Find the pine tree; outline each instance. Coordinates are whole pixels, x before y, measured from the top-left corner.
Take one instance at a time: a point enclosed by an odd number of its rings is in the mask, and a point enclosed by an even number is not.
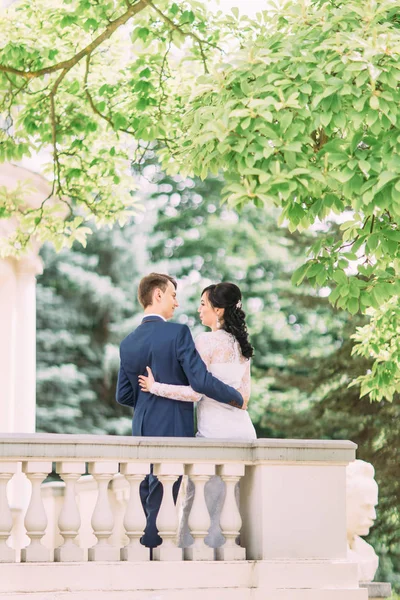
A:
[[[127,434],[130,430],[130,416],[114,402],[116,375],[119,361],[117,341],[119,337],[118,326],[126,317],[131,319],[136,306],[134,289],[137,273],[132,240],[135,227],[130,225],[125,230],[115,227],[111,230],[96,231],[89,237],[86,249],[78,244],[57,254],[47,244],[42,250],[45,267],[43,274],[37,281],[37,431],[65,433],[94,433]]]

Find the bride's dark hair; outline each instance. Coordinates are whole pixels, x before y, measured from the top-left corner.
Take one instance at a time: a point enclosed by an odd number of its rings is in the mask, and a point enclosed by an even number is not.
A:
[[[238,286],[229,282],[222,282],[222,283],[210,285],[203,290],[202,294],[207,293],[210,304],[215,308],[225,308],[223,320],[221,328],[234,336],[240,345],[241,351],[244,357],[251,358],[254,353],[254,349],[250,343],[245,320],[245,313],[242,309],[241,299],[242,295]]]

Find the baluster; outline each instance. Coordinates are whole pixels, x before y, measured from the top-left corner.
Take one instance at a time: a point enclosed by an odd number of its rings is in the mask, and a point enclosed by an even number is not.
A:
[[[189,516],[188,523],[190,532],[194,539],[193,545],[184,549],[184,556],[186,560],[196,561],[201,560],[214,560],[214,549],[206,545],[204,540],[207,535],[210,524],[210,518],[205,499],[205,485],[209,479],[215,472],[215,465],[206,463],[200,463],[187,466],[186,472],[190,477],[195,487],[193,504]]]
[[[41,485],[43,481],[52,470],[52,462],[48,461],[42,462],[28,461],[22,463],[22,470],[27,476],[32,485],[31,497],[27,512],[24,521],[28,536],[31,540],[30,545],[21,550],[21,562],[48,562],[53,560],[52,552],[42,544],[40,540],[44,536],[47,524],[47,516],[45,511],[41,494]]]
[[[163,540],[162,545],[153,549],[153,560],[162,561],[180,561],[183,557],[183,550],[177,546],[177,537],[178,519],[177,508],[174,503],[172,488],[178,476],[183,475],[183,463],[162,463],[154,465],[153,472],[158,478],[163,486],[163,496],[161,506],[158,514],[156,523],[159,534]]]
[[[57,472],[65,482],[64,502],[60,513],[58,522],[60,533],[64,539],[64,543],[55,550],[55,562],[64,562],[83,561],[84,551],[73,541],[78,534],[81,522],[79,511],[76,500],[75,493],[75,483],[85,471],[85,462],[61,462],[56,464],[56,468]]]
[[[94,533],[98,541],[97,544],[88,550],[88,561],[118,561],[120,557],[120,548],[110,545],[107,540],[111,536],[114,524],[114,519],[109,500],[108,493],[108,484],[114,474],[118,472],[118,462],[93,462],[89,464],[89,473],[92,474],[98,485],[98,495],[91,521]]]
[[[144,476],[149,473],[150,469],[149,463],[130,462],[121,464],[120,471],[128,481],[130,488],[130,493],[125,515],[124,520],[124,525],[129,542],[125,547],[121,548],[121,560],[126,561],[144,561],[149,560],[149,549],[144,546],[140,543],[140,537],[143,535],[146,524],[146,518],[141,504],[139,488]]]
[[[225,561],[240,560],[245,560],[246,556],[245,549],[236,544],[236,538],[238,537],[242,523],[235,492],[235,487],[237,483],[244,474],[244,464],[225,464],[217,466],[217,472],[221,477],[226,486],[226,493],[224,505],[221,512],[220,523],[222,533],[226,540],[225,544],[216,550],[216,559]]]
[[[12,515],[8,502],[7,493],[7,486],[8,482],[17,470],[17,462],[0,462],[0,562],[15,562],[15,551],[6,544],[8,538],[9,538],[13,524]]]

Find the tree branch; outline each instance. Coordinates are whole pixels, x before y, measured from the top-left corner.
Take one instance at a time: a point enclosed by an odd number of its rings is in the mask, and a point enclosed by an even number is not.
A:
[[[56,80],[49,94],[50,104],[50,114],[52,134],[53,155],[54,163],[54,170],[53,183],[51,195],[53,195],[55,187],[55,183],[57,180],[57,194],[60,199],[62,194],[61,173],[61,169],[57,147],[57,127],[55,105],[55,98],[59,85],[70,69],[65,68],[60,74]]]
[[[125,13],[110,23],[100,35],[76,55],[68,60],[34,71],[23,71],[7,66],[0,64],[0,72],[9,73],[20,76],[26,79],[32,79],[61,70],[69,70],[79,62],[84,57],[90,54],[106,40],[110,38],[112,35],[120,26],[125,24],[132,17],[147,7],[147,0],[138,0],[140,1],[130,6]]]
[[[101,112],[97,107],[89,91],[89,87],[88,83],[90,63],[91,53],[86,58],[86,68],[84,78],[84,84],[85,94],[88,100],[93,112],[106,121],[110,124],[114,130],[114,123],[111,117],[109,117]],[[136,132],[134,130],[122,128],[118,128],[118,131],[121,131],[130,135],[135,135]]]
[[[218,47],[202,39],[194,33],[189,31],[189,32],[182,30],[180,26],[176,24],[167,16],[159,9],[155,6],[151,0],[143,0],[147,6],[152,7],[162,19],[170,26],[172,30],[176,30],[182,35],[186,37],[190,37],[196,41],[199,46],[200,51],[203,63],[205,73],[209,73],[207,62],[203,47],[203,44],[216,48]]]

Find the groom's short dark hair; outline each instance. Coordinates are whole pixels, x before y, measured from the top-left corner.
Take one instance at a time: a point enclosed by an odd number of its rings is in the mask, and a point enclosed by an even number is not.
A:
[[[138,293],[138,299],[140,303],[144,309],[152,304],[153,291],[157,288],[161,289],[164,293],[167,288],[169,281],[174,285],[175,289],[177,288],[177,283],[175,279],[169,275],[156,273],[150,273],[150,274],[142,278],[139,284]]]

